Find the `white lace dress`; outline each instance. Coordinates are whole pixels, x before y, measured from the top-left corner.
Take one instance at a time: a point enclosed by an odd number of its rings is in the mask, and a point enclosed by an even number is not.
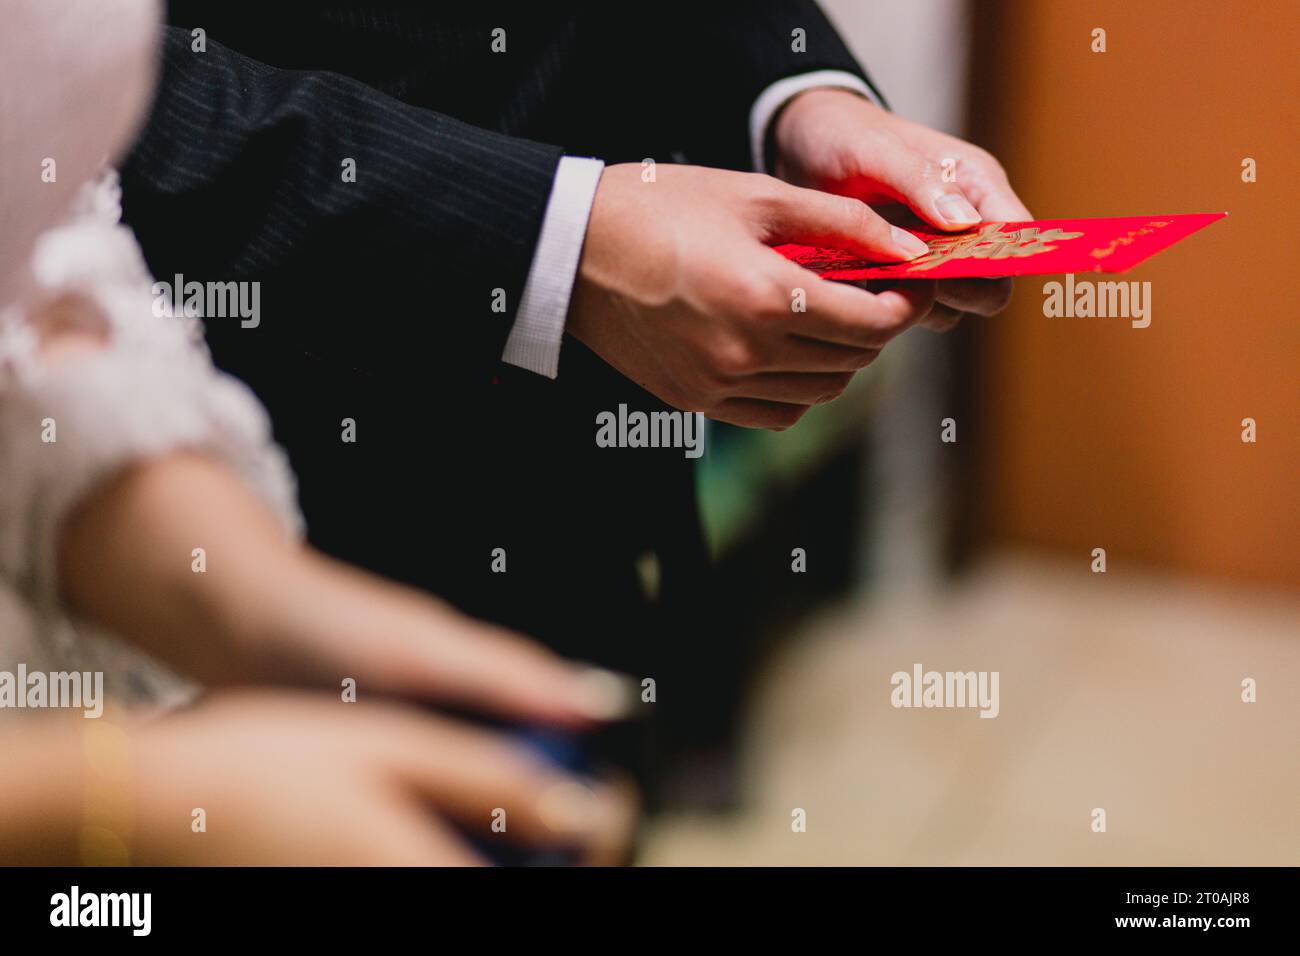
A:
[[[72,214],[39,237],[30,265],[29,291],[20,302],[0,308],[0,591],[0,670],[59,670],[104,671],[106,696],[129,705],[166,705],[185,699],[194,689],[154,660],[64,612],[58,601],[55,568],[57,531],[68,510],[96,484],[129,463],[180,449],[200,450],[221,461],[244,478],[282,518],[289,533],[302,530],[293,477],[282,451],[273,443],[266,413],[246,386],[213,368],[198,319],[172,316],[170,308],[155,305],[151,278],[132,232],[120,223],[120,200],[114,173],[82,188]],[[106,345],[99,353],[48,364],[41,356],[30,318],[43,303],[74,295],[97,306]]]

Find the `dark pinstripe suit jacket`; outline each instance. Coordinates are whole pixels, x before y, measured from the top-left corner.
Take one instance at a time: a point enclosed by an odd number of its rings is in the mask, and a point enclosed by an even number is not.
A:
[[[672,666],[666,657],[709,622],[702,596],[705,565],[695,515],[691,470],[680,451],[596,449],[594,416],[623,402],[648,410],[662,406],[569,339],[554,383],[498,361],[526,277],[557,162],[566,151],[616,162],[679,157],[706,165],[748,168],[748,111],[759,91],[778,78],[823,67],[861,71],[812,1],[518,5],[358,2],[276,3],[173,2],[161,88],[147,128],[123,172],[125,213],[158,277],[261,281],[262,321],[257,330],[210,319],[208,334],[217,362],[249,382],[266,402],[297,470],[312,540],[326,551],[442,594],[472,612],[521,627],[564,651],[650,675]],[[663,586],[661,607],[646,609],[632,563],[647,550],[659,555]],[[340,442],[341,419],[357,420],[357,443]],[[491,573],[490,552],[507,549],[507,573]],[[806,30],[807,53],[790,50],[794,28]],[[192,51],[193,27],[206,29],[207,52]],[[490,309],[495,288],[506,290],[507,313]],[[506,30],[506,53],[493,53],[491,33]],[[356,182],[342,182],[344,159],[356,160]]]

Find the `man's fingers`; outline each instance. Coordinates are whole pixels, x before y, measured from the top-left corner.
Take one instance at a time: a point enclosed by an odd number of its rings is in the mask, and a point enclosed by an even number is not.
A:
[[[855,348],[815,340],[792,334],[786,347],[781,350],[781,362],[787,372],[855,372],[868,366],[880,355],[881,348]]]
[[[763,240],[770,245],[785,242],[795,242],[832,247],[848,251],[872,261],[906,261],[927,253],[926,244],[904,230],[890,224],[860,200],[773,181],[766,186],[770,191],[763,200]]]
[[[932,331],[941,333],[949,331],[962,321],[967,314],[951,307],[936,303],[931,312],[919,325]]]
[[[756,399],[742,398],[728,398],[717,404],[707,412],[708,418],[745,427],[754,427],[783,430],[794,425],[811,406]]]
[[[936,302],[956,310],[986,316],[994,315],[1002,311],[1010,301],[1013,285],[1010,278],[995,279],[964,279],[944,280],[937,283]]]
[[[981,214],[956,182],[961,160],[955,155],[936,162],[911,148],[897,136],[885,131],[877,131],[864,137],[862,149],[871,155],[862,162],[862,168],[871,170],[870,182],[863,180],[862,187],[867,194],[878,195],[882,190],[893,198],[904,203],[921,218],[935,227],[949,231],[957,231],[969,228],[981,220]]]
[[[971,191],[979,193],[974,199],[984,221],[1014,222],[1031,221],[1033,216],[1014,191],[999,167],[993,171],[982,175]]]
[[[735,386],[736,397],[763,399],[800,405],[808,405],[826,403],[838,397],[852,380],[853,372],[820,373],[766,372],[742,380]]]
[[[792,312],[787,328],[793,334],[855,348],[878,348],[928,314],[934,300],[935,283],[926,281],[910,281],[873,293],[849,284],[823,280],[782,258],[775,265],[782,285],[791,288],[790,301],[795,301],[794,289],[804,289],[804,312]]]

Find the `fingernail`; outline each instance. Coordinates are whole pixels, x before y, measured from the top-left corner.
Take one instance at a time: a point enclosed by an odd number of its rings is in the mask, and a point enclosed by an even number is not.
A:
[[[897,226],[891,226],[891,237],[897,250],[908,259],[912,259],[924,254],[928,251],[927,245],[917,237]]]
[[[603,834],[616,825],[615,815],[607,804],[592,788],[571,780],[564,780],[553,785],[543,791],[537,802],[536,809],[538,817],[547,828],[558,835],[566,837],[580,837]]]
[[[631,709],[636,696],[632,679],[602,668],[588,667],[579,671],[575,677],[575,688],[574,701],[576,708],[583,716],[596,721],[611,721],[626,715]]]
[[[980,222],[979,212],[960,194],[948,193],[937,198],[936,206],[941,216],[949,223],[966,225]]]

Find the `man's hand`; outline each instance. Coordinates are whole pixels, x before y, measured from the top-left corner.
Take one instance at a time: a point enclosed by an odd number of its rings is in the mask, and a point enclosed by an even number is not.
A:
[[[938,229],[958,232],[980,221],[1021,221],[1033,218],[1010,186],[1004,171],[993,156],[976,146],[891,114],[858,95],[844,90],[818,89],[800,94],[783,109],[776,122],[777,175],[791,183],[877,204],[898,202],[906,204],[916,215]],[[935,308],[922,324],[942,331],[956,324],[964,312],[990,316],[1004,308],[1011,295],[1011,280],[944,280],[937,284]],[[945,167],[953,173],[945,178]]]
[[[870,363],[887,342],[931,311],[934,283],[918,282],[874,294],[857,287],[821,280],[768,247],[786,241],[838,246],[878,261],[904,261],[925,253],[924,243],[887,223],[860,200],[792,186],[767,176],[664,164],[657,168],[655,181],[643,181],[639,164],[607,167],[596,193],[566,329],[623,374],[673,406],[735,424],[781,429],[794,424],[811,405],[837,398],[857,371]]]

